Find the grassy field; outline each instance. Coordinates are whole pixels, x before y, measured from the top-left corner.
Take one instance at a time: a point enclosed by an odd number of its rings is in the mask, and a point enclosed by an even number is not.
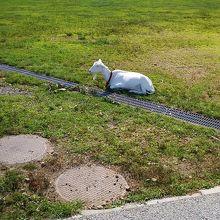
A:
[[[76,214],[83,206],[82,202],[61,203],[53,190],[54,179],[62,170],[82,164],[100,164],[117,171],[125,177],[131,189],[123,200],[115,201],[110,207],[129,202],[142,201],[174,195],[181,195],[205,188],[220,184],[220,135],[219,131],[194,125],[132,107],[112,103],[108,100],[73,91],[62,91],[56,86],[17,74],[0,71],[0,87],[9,86],[28,91],[30,95],[0,95],[0,136],[20,134],[36,134],[49,139],[53,145],[56,153],[44,159],[44,167],[38,162],[18,165],[14,168],[0,164],[0,214],[3,219],[37,219],[50,217],[55,218]],[[136,97],[162,103],[214,117],[220,118],[220,41],[219,37],[220,31],[220,6],[217,0],[210,1],[139,1],[125,0],[121,1],[89,0],[62,1],[0,0],[2,12],[0,16],[0,62],[40,72],[92,86],[104,88],[104,80],[93,81],[87,72],[88,69],[96,59],[101,58],[112,69],[117,68],[141,72],[149,76],[153,81],[157,90],[156,94],[149,96],[136,96]]]
[[[44,83],[16,74],[1,72],[1,81],[0,86],[11,86],[28,91],[31,95],[0,96],[1,109],[0,116],[0,136],[19,134],[36,134],[48,138],[52,143],[58,156],[49,155],[44,161],[44,167],[38,162],[18,166],[13,170],[9,167],[1,165],[0,169],[3,176],[0,180],[0,194],[2,198],[0,202],[0,209],[6,219],[15,219],[19,216],[26,218],[41,218],[38,216],[63,216],[76,213],[83,204],[77,203],[59,203],[56,198],[56,194],[50,192],[53,187],[54,177],[63,170],[80,164],[95,163],[107,166],[121,173],[129,183],[131,190],[124,200],[113,202],[112,207],[127,202],[141,201],[173,195],[180,195],[195,191],[200,188],[209,187],[220,184],[220,133],[214,130],[196,126],[164,116],[160,116],[158,121],[158,114],[149,113],[142,110],[112,103],[105,100],[77,92],[61,91],[56,87],[51,87]],[[11,182],[12,186],[6,187],[10,181],[15,182],[16,188]],[[32,179],[28,184],[24,181],[26,177]],[[23,175],[22,181],[16,179]],[[40,207],[38,211],[34,211],[36,207]],[[17,186],[15,180],[20,183]]]
[[[124,0],[120,1],[112,0],[65,0],[59,1],[1,0],[0,43],[0,62],[9,64],[53,75],[91,86],[96,86],[104,88],[104,81],[93,82],[87,71],[94,61],[100,58],[112,69],[123,69],[141,72],[149,76],[153,81],[158,92],[154,95],[140,98],[147,99],[196,112],[200,112],[209,116],[220,118],[220,96],[219,92],[220,70],[220,2],[216,0],[209,1],[203,0],[172,0],[168,2],[161,0],[152,1],[148,0],[137,0],[134,5],[133,0]]]

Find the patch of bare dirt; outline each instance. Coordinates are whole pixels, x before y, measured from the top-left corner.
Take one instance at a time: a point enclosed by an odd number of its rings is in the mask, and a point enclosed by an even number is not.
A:
[[[164,165],[165,166],[169,167],[174,171],[178,173],[184,177],[185,178],[193,178],[193,176],[196,176],[202,178],[209,172],[213,172],[215,170],[219,170],[220,166],[220,161],[218,157],[210,154],[207,154],[203,159],[196,161],[198,160],[190,160],[185,158],[179,159],[175,157],[171,157],[167,158],[165,157],[161,158],[161,161]],[[217,152],[216,150],[216,154],[217,156]],[[212,153],[214,152],[209,152]]]
[[[0,95],[31,95],[31,93],[27,91],[26,91],[16,88],[8,86],[3,86],[5,87],[0,87]]]

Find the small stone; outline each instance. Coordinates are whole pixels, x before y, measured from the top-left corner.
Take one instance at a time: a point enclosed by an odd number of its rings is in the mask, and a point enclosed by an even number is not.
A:
[[[45,167],[46,165],[46,163],[42,161],[41,163],[40,161],[41,167]]]
[[[59,91],[66,91],[66,88],[60,88]]]
[[[155,182],[158,180],[155,178],[151,178],[152,181]]]
[[[101,205],[99,205],[95,208],[99,209],[103,209],[103,206]]]
[[[30,182],[30,178],[26,178],[23,180],[27,183]]]
[[[126,187],[125,185],[125,188],[126,190],[131,188],[127,185]]]
[[[7,170],[7,167],[3,165],[2,166],[0,169],[3,171]]]
[[[58,153],[56,152],[52,152],[53,157],[54,156],[58,156]]]
[[[214,151],[212,149],[208,149],[207,151],[208,153],[212,153]]]

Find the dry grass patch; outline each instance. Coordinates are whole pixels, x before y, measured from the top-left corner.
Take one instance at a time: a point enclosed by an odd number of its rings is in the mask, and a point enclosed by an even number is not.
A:
[[[152,55],[150,62],[152,66],[153,63],[152,68],[158,68],[165,71],[175,77],[180,78],[190,84],[194,84],[210,75],[212,73],[220,69],[220,65],[216,63],[216,58],[215,56],[198,49],[186,48],[182,48],[178,49],[174,49],[166,51],[161,51],[156,54]]]

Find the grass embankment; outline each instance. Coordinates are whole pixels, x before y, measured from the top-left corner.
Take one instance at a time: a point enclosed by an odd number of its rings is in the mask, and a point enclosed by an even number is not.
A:
[[[112,69],[125,69],[144,73],[152,79],[158,92],[154,95],[141,98],[200,113],[219,118],[220,114],[220,98],[219,91],[220,71],[220,43],[219,39],[220,21],[220,4],[218,0],[207,1],[203,0],[172,0],[168,2],[160,0],[155,1],[145,0],[147,1],[137,0],[134,5],[132,0],[121,1],[115,0],[106,1],[94,0],[72,1],[68,0],[54,1],[1,0],[0,62],[9,64],[45,73],[91,86],[105,87],[103,81],[97,85],[91,79],[87,71],[94,61],[100,58]]]
[[[39,162],[16,166],[17,171],[30,180],[27,182],[19,180],[19,186],[4,189],[3,185],[7,182],[8,176],[2,178],[0,183],[1,205],[1,210],[5,216],[14,217],[21,216],[37,218],[41,215],[46,216],[56,216],[68,214],[73,210],[73,214],[80,207],[79,203],[63,205],[56,201],[56,194],[50,192],[56,175],[65,168],[86,163],[96,163],[111,167],[124,175],[131,187],[125,200],[117,201],[112,205],[117,205],[126,202],[141,201],[165,196],[185,194],[204,187],[211,187],[220,183],[220,133],[214,130],[185,123],[174,119],[127,106],[114,104],[103,99],[86,95],[78,92],[62,91],[55,87],[51,87],[46,83],[40,82],[34,79],[15,74],[1,72],[1,86],[8,85],[29,91],[33,95],[0,96],[1,109],[0,114],[0,136],[19,134],[37,134],[49,139],[53,144],[58,157],[50,154],[44,161],[43,167]],[[3,174],[9,172],[9,167],[2,165]],[[33,212],[38,204],[40,208]]]
[[[218,131],[193,125],[141,110],[111,103],[105,100],[75,92],[61,91],[42,82],[15,74],[7,74],[1,71],[1,86],[9,85],[27,90],[33,95],[0,96],[0,136],[18,134],[37,134],[47,138],[53,143],[57,154],[47,156],[43,164],[37,162],[16,166],[16,170],[11,171],[10,167],[1,165],[0,196],[0,205],[1,217],[8,219],[24,218],[59,217],[74,214],[83,206],[79,203],[60,203],[57,199],[52,186],[56,175],[65,168],[85,163],[96,163],[111,167],[124,175],[131,187],[131,191],[124,200],[117,201],[112,205],[117,205],[125,202],[140,201],[171,195],[181,195],[205,187],[210,187],[220,183],[220,135]],[[93,82],[87,71],[94,61],[100,58],[112,69],[123,69],[145,73],[151,78],[157,90],[156,95],[136,97],[153,101],[219,118],[220,114],[219,82],[220,78],[220,43],[219,39],[220,5],[218,0],[208,1],[191,0],[151,1],[133,0],[118,1],[82,0],[72,1],[68,0],[58,1],[0,0],[1,7],[0,38],[0,62],[44,73],[91,86],[104,87],[104,81]]]

